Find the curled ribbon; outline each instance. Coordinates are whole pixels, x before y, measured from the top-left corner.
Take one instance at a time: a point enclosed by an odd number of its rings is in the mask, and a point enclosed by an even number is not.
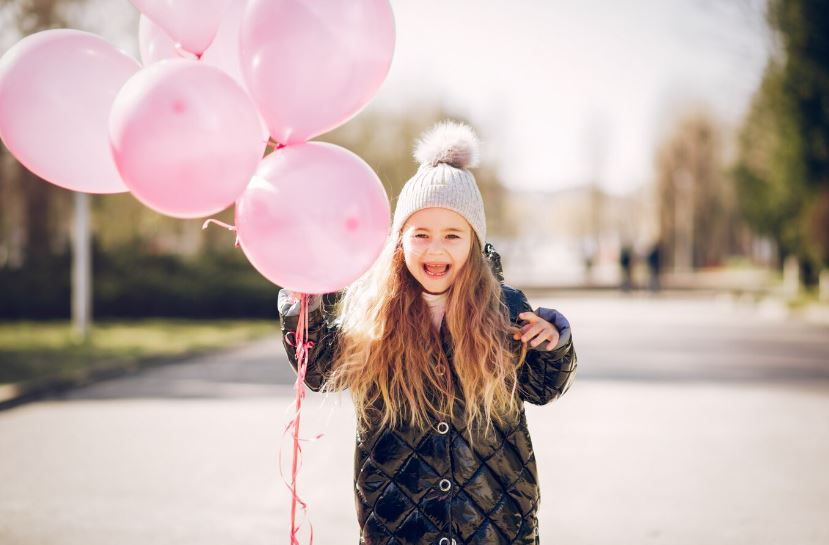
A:
[[[310,439],[299,437],[299,429],[302,401],[305,396],[305,390],[304,383],[309,349],[315,345],[314,341],[306,341],[308,334],[308,304],[309,294],[300,294],[300,312],[296,331],[286,333],[286,342],[296,350],[297,372],[297,379],[295,385],[295,411],[287,423],[283,431],[282,440],[278,454],[278,460],[280,476],[292,494],[291,507],[290,545],[300,545],[297,536],[297,532],[303,523],[308,520],[310,532],[310,544],[313,545],[313,525],[308,517],[307,510],[307,504],[298,495],[296,485],[296,478],[301,465],[301,449],[299,441],[315,441],[322,437],[321,433]],[[282,467],[282,447],[286,433],[292,430],[293,440],[291,482],[286,480]],[[235,226],[210,218],[203,223],[202,229],[206,229],[210,223],[214,223],[231,231],[237,231]],[[296,524],[296,511],[297,503],[303,511],[304,516],[300,525]],[[275,151],[285,146],[272,141]],[[234,246],[240,247],[238,231]],[[291,336],[295,338],[295,342],[291,340]]]
[[[299,438],[299,427],[302,402],[305,396],[305,390],[304,381],[307,368],[308,351],[316,343],[307,340],[308,334],[308,302],[309,294],[300,294],[300,312],[296,331],[286,333],[286,342],[296,349],[297,373],[297,379],[295,385],[295,411],[283,431],[283,444],[285,435],[289,430],[293,430],[293,450],[291,476],[291,483],[286,480],[282,470],[282,451],[280,443],[279,458],[279,467],[280,475],[292,494],[291,513],[291,526],[290,541],[291,545],[300,545],[296,535],[300,525],[307,519],[307,505],[298,495],[296,489],[296,477],[299,470],[297,466],[298,461],[301,465],[301,448],[298,441],[315,441],[324,435],[321,433],[310,439]],[[303,521],[298,526],[295,521],[297,503],[299,503],[304,515]],[[310,544],[313,544],[313,526],[309,519],[310,537]],[[296,341],[291,341],[291,333]]]
[[[220,221],[213,218],[209,218],[203,223],[202,228],[204,231],[211,222],[221,226],[231,231],[237,231],[236,227]],[[238,234],[237,234],[234,246],[238,248],[240,244]]]

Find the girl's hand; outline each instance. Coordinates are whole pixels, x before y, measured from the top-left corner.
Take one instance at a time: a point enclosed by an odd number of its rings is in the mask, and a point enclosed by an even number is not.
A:
[[[558,343],[560,336],[558,331],[553,324],[545,320],[533,312],[523,312],[518,315],[519,319],[529,322],[521,327],[521,334],[516,333],[513,338],[517,340],[520,338],[521,342],[525,342],[530,341],[530,345],[535,348],[543,342],[550,340],[547,346],[544,350],[549,351],[553,349]]]
[[[279,313],[284,316],[295,316],[299,314],[301,305],[300,300],[301,292],[293,292],[285,288],[281,288],[278,294],[278,305]],[[311,294],[308,299],[308,308],[309,312],[314,310],[319,307],[323,297],[319,294]]]

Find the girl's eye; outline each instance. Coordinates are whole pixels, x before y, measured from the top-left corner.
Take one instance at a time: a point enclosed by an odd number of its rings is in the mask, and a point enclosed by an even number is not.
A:
[[[427,235],[423,233],[418,233],[420,234],[416,234],[415,237],[416,238],[426,237]]]
[[[447,235],[451,237],[460,238],[458,235],[450,234],[451,235]]]

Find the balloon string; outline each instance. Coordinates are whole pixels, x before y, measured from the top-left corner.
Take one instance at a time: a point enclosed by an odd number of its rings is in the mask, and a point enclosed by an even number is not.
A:
[[[211,222],[219,225],[231,231],[237,231],[237,230],[236,227],[215,219],[213,218],[209,218],[203,223],[202,228],[204,231]],[[237,233],[234,245],[237,249],[240,245],[239,236],[238,237],[238,231]]]
[[[292,493],[291,510],[291,526],[290,541],[291,545],[300,545],[296,535],[300,526],[308,519],[310,531],[310,544],[313,544],[313,525],[307,515],[307,504],[298,496],[296,488],[296,479],[299,469],[296,464],[301,463],[301,448],[298,441],[314,441],[322,437],[321,433],[310,439],[299,438],[299,427],[302,404],[305,394],[304,382],[307,369],[308,350],[316,343],[306,340],[308,336],[308,304],[309,294],[302,293],[300,297],[300,311],[296,331],[286,334],[286,343],[296,348],[297,376],[295,387],[295,411],[283,431],[283,444],[285,435],[289,430],[293,430],[293,451],[291,475],[291,483],[287,481],[282,470],[282,448],[280,443],[279,458],[279,469],[281,477]],[[298,502],[305,515],[300,525],[296,524],[296,508]],[[294,333],[295,343],[290,340],[290,333]]]
[[[210,223],[214,223],[223,227],[231,231],[236,231],[236,227],[215,219],[213,218],[209,218],[203,223],[202,228],[204,231]],[[285,147],[285,144],[282,144],[275,141],[270,137],[269,138],[266,147],[273,145],[274,147],[274,151]],[[238,231],[235,240],[234,247],[239,248],[240,246],[240,240],[239,236]]]
[[[204,231],[210,223],[215,223],[231,231],[236,231],[236,227],[215,219],[213,218],[209,218],[203,223],[202,228]]]

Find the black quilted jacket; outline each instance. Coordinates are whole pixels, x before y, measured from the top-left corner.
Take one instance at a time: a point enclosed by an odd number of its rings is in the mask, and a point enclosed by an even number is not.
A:
[[[540,497],[535,456],[522,403],[519,417],[504,428],[496,426],[497,434],[485,440],[476,434],[474,451],[469,446],[463,415],[463,402],[461,398],[455,405],[457,411],[450,421],[435,421],[432,429],[422,432],[405,426],[392,430],[369,430],[362,435],[358,431],[354,456],[355,503],[360,530],[360,545],[476,545],[539,544],[537,513]],[[535,312],[555,325],[560,333],[560,341],[552,352],[530,348],[519,373],[519,395],[522,400],[538,405],[549,403],[567,391],[575,376],[577,360],[569,325],[564,317],[554,310],[539,307]],[[309,313],[308,339],[316,344],[309,350],[306,384],[312,391],[319,391],[336,349],[337,325],[324,310],[325,304]],[[524,293],[502,283],[502,293],[513,323],[520,326],[517,314],[532,310]],[[294,344],[298,316],[282,316],[283,343],[293,368],[297,369]],[[449,377],[457,381],[452,365],[452,341],[443,321],[440,331],[449,366]],[[500,265],[489,256],[494,268]]]

